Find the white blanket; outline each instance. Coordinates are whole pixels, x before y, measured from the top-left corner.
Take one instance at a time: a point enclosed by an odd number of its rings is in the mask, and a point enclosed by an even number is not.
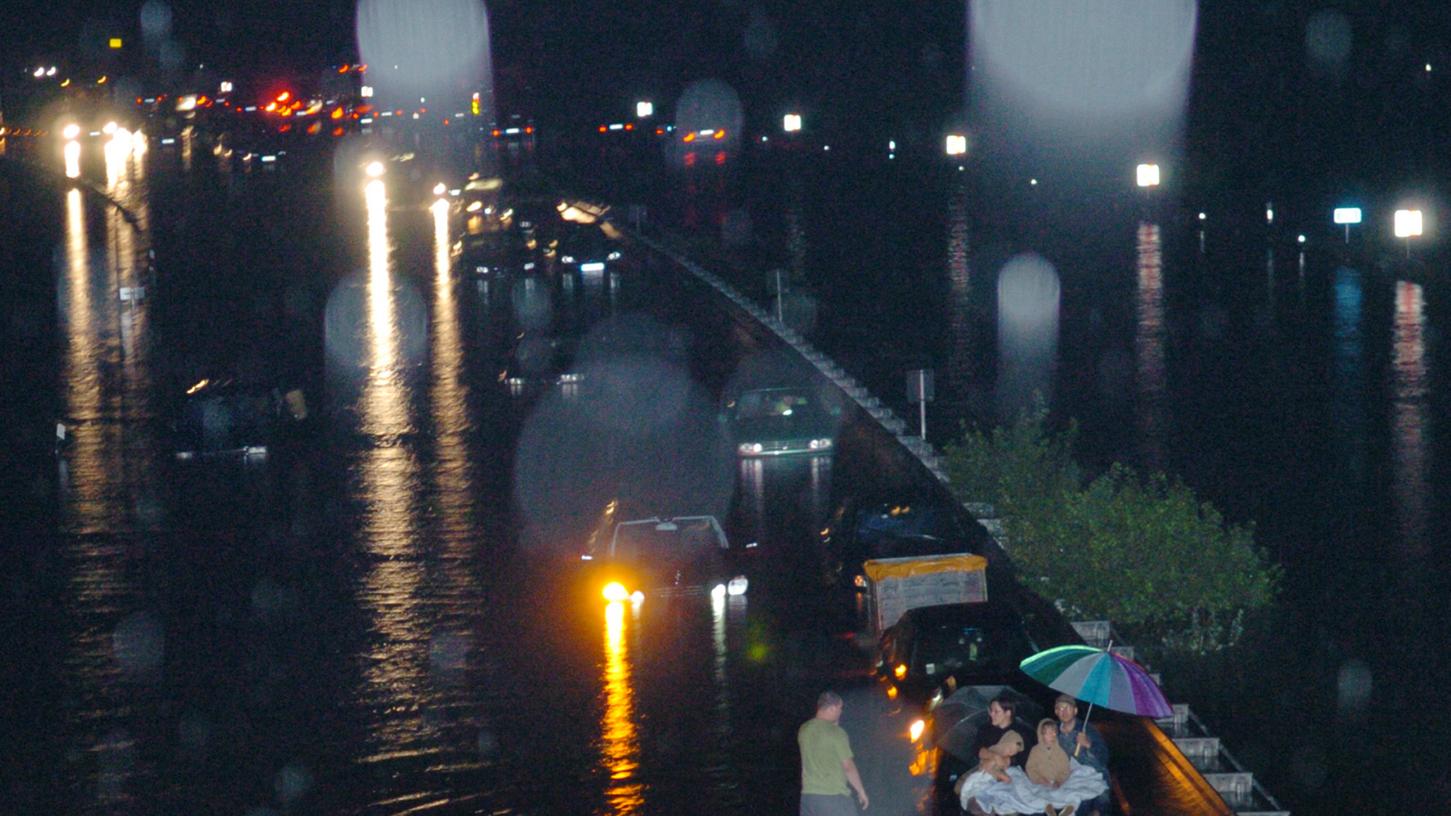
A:
[[[965,811],[968,798],[975,799],[979,808],[986,812],[996,814],[1039,813],[1048,805],[1057,808],[1093,799],[1108,789],[1106,781],[1101,773],[1070,758],[1070,775],[1063,785],[1057,788],[1039,785],[1031,781],[1022,769],[1015,767],[1008,768],[1009,783],[993,780],[983,785],[981,780],[972,780],[975,784],[963,786],[961,803]]]

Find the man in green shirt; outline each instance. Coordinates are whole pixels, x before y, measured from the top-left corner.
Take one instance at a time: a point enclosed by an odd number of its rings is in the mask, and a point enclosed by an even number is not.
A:
[[[867,809],[869,802],[853,759],[848,736],[838,723],[844,704],[840,696],[829,690],[821,693],[818,699],[815,717],[802,725],[798,731],[798,739],[802,760],[802,788],[800,816],[855,816],[856,810],[849,795],[848,784],[855,793],[861,810]]]

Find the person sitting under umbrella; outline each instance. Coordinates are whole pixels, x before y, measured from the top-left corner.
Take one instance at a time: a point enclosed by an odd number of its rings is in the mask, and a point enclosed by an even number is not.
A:
[[[1058,721],[1058,741],[1063,750],[1082,764],[1096,770],[1108,778],[1109,748],[1095,726],[1079,719],[1077,700],[1069,694],[1059,694],[1055,701],[1054,713]],[[1091,816],[1107,813],[1109,804],[1109,792],[1105,791],[1098,798],[1080,807],[1080,814]]]

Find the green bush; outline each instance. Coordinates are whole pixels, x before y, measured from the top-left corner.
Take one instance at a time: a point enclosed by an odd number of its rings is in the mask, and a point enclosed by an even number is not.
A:
[[[1003,520],[1010,553],[1026,582],[1074,618],[1103,618],[1167,647],[1203,653],[1233,644],[1242,632],[1244,613],[1271,603],[1279,575],[1254,544],[1252,527],[1227,525],[1219,513],[1184,484],[1158,473],[1146,478],[1121,463],[1086,485],[1070,454],[1075,428],[1054,436],[1045,431],[1042,411],[989,433],[970,431],[945,449],[949,474],[961,500],[993,502]]]

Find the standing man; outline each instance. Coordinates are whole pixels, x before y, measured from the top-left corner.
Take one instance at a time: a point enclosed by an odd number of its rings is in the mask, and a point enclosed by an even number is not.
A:
[[[1069,695],[1061,694],[1055,699],[1054,714],[1059,723],[1058,740],[1062,749],[1081,764],[1091,767],[1102,775],[1105,783],[1109,783],[1109,749],[1098,730],[1091,724],[1081,721],[1078,717],[1077,699]],[[1079,811],[1087,816],[1100,816],[1108,812],[1110,793],[1106,791],[1092,801],[1080,804]]]
[[[861,810],[867,809],[869,802],[853,759],[848,736],[838,723],[845,703],[837,693],[827,690],[818,697],[815,715],[798,729],[798,740],[802,761],[802,786],[800,816],[855,816],[856,810],[850,798],[848,787],[855,792]]]

